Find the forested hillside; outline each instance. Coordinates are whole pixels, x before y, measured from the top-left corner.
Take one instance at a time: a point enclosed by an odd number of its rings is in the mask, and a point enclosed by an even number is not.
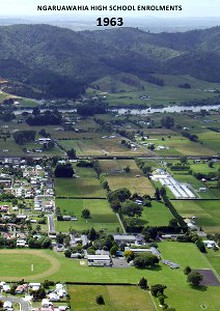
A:
[[[196,30],[183,33],[165,33],[155,34],[132,28],[122,28],[94,31],[75,32],[67,29],[46,25],[15,25],[11,26],[0,27],[0,76],[14,83],[15,92],[24,92],[29,89],[39,97],[43,96],[58,97],[76,97],[83,92],[85,87],[96,80],[105,76],[122,72],[134,74],[138,77],[151,83],[160,83],[152,78],[152,74],[187,74],[200,79],[211,82],[220,82],[220,27],[203,30]]]

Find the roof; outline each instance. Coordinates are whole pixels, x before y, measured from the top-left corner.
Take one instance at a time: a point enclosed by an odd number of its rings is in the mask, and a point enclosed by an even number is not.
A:
[[[110,258],[110,256],[108,255],[87,255],[87,259],[90,260],[109,260]]]
[[[134,240],[135,241],[136,240],[136,236],[134,235],[119,234],[115,234],[117,235],[113,235],[114,239],[117,240],[125,240],[129,241],[130,240]]]

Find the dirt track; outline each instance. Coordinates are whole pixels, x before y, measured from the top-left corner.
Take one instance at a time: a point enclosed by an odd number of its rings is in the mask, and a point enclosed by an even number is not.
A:
[[[11,254],[13,257],[13,254],[21,254],[21,253],[25,255],[26,254],[32,255],[34,254],[38,257],[44,258],[50,262],[51,266],[49,269],[43,272],[38,274],[34,274],[29,276],[22,276],[22,270],[20,277],[9,277],[2,275],[1,274],[1,279],[3,279],[5,281],[13,281],[24,278],[25,281],[34,281],[34,280],[47,278],[49,276],[53,274],[59,270],[61,265],[59,261],[55,258],[44,253],[43,251],[39,250],[19,250],[15,249],[17,250],[0,250],[0,255],[3,254]]]

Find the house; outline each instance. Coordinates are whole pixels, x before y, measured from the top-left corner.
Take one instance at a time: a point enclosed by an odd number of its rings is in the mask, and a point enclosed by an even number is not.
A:
[[[49,294],[48,295],[49,301],[52,302],[50,301],[55,302],[60,301],[60,297],[54,292],[53,292]]]
[[[29,283],[29,289],[33,291],[38,291],[40,289],[41,283]]]
[[[135,235],[121,234],[116,234],[114,235],[113,235],[115,242],[119,245],[124,244],[128,244],[126,243],[130,244],[133,243],[131,244],[135,244],[136,240],[136,236]]]
[[[5,283],[2,287],[2,290],[7,293],[10,292],[11,288],[10,285],[6,284]]]
[[[131,244],[140,245],[144,243],[144,239],[143,235],[139,234],[137,235],[121,234],[116,234],[114,235],[113,236],[115,241],[118,245],[125,244]]]
[[[211,249],[215,247],[219,248],[215,241],[213,240],[203,240],[203,242],[207,248]]]
[[[17,294],[21,294],[27,291],[28,287],[28,284],[24,284],[17,286],[17,288],[15,289],[15,293]]]
[[[16,244],[17,247],[27,247],[28,245],[25,239],[17,239]]]
[[[13,310],[12,303],[11,301],[4,301],[3,308],[5,310]]]
[[[0,208],[0,212],[8,212],[9,208],[9,206],[7,205],[1,205]]]
[[[45,298],[46,299],[42,299],[41,306],[44,308],[48,308],[53,305],[49,300]]]
[[[43,144],[48,143],[52,141],[51,138],[47,138],[43,137],[41,138],[39,138],[38,141],[39,144]]]
[[[108,255],[87,255],[88,266],[94,266],[111,267],[112,265],[112,260],[110,256]]]
[[[199,190],[199,192],[206,192],[207,190],[207,188],[205,187],[200,187]]]
[[[64,215],[63,218],[64,221],[71,221],[71,216],[69,215]]]

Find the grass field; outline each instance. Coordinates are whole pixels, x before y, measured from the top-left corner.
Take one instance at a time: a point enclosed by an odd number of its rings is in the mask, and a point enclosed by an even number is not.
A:
[[[141,170],[137,166],[134,160],[101,160],[99,161],[101,168],[102,172],[106,174],[105,179],[107,180],[111,190],[116,190],[116,189],[125,187],[129,189],[133,193],[137,193],[141,195],[147,194],[153,197],[155,190],[153,186],[150,181],[146,178]],[[123,171],[127,166],[131,169],[129,173]]]
[[[171,75],[167,76],[161,75],[157,75],[155,76],[164,79],[164,86],[161,87],[138,79],[132,75],[128,75],[130,80],[134,80],[132,84],[125,84],[122,75],[118,75],[113,78],[109,76],[106,76],[99,80],[93,83],[94,86],[98,85],[101,91],[108,92],[107,97],[108,103],[113,106],[117,105],[121,105],[128,106],[133,104],[154,106],[156,104],[161,104],[161,101],[164,105],[173,104],[179,104],[188,100],[192,100],[196,98],[202,98],[213,97],[213,93],[205,92],[204,89],[215,88],[215,87],[219,88],[219,84],[207,83],[191,77],[187,75],[181,76],[177,76]],[[186,83],[187,80],[192,85],[191,89],[187,89],[179,88],[177,84]],[[140,95],[147,95],[149,100],[145,101],[140,99]],[[95,94],[94,90],[88,89],[87,92]],[[114,88],[114,94],[112,91]]]
[[[56,199],[56,206],[59,206],[63,214],[69,215],[73,215],[77,217],[77,221],[62,221],[56,222],[56,227],[57,231],[68,232],[70,228],[79,231],[87,230],[93,227],[97,230],[104,230],[112,233],[117,231],[117,228],[120,228],[120,225],[116,216],[110,208],[107,200],[89,199]],[[82,210],[86,208],[89,209],[91,214],[91,218],[86,220],[81,217]]]
[[[132,150],[125,147],[121,144],[121,137],[109,138],[106,136],[106,132],[102,134],[107,138],[101,138],[101,136],[93,133],[89,133],[90,139],[78,140],[80,139],[64,140],[59,140],[60,145],[67,150],[73,148],[76,150],[77,157],[78,156],[118,156],[116,155],[125,156],[138,156],[148,154],[150,154],[150,151],[143,148],[140,148],[136,150]]]
[[[220,166],[219,162],[213,163],[213,167],[209,167],[209,163],[208,162],[206,163],[193,163],[189,162],[190,164],[190,168],[191,168],[193,172],[198,173],[202,173],[206,174],[214,172],[217,172],[220,167]]]
[[[121,286],[100,286],[78,285],[73,286],[68,286],[68,291],[71,297],[71,310],[78,310],[82,311],[86,310],[95,311],[122,311],[120,310],[127,311],[141,311],[145,310],[152,311],[156,310],[153,304],[150,296],[148,292],[144,291],[137,287]],[[98,305],[96,302],[96,298],[98,295],[102,295],[105,301],[105,305]]]
[[[182,200],[173,200],[172,203],[180,215],[184,216],[185,217],[191,217],[196,215],[197,219],[196,223],[203,228],[206,232],[211,233],[219,233],[220,231],[220,208],[219,210],[220,201],[216,200],[201,200],[197,201],[187,200],[188,201]]]
[[[145,226],[165,226],[169,224],[169,222],[173,217],[169,210],[168,209],[164,204],[160,202],[152,201],[152,207],[144,207],[144,211],[143,209],[141,220],[143,220]]]
[[[92,268],[85,265],[80,265],[80,260],[76,260],[65,258],[63,254],[50,251],[41,251],[31,250],[33,258],[40,252],[50,258],[51,265],[53,269],[49,268],[46,275],[44,271],[40,274],[31,276],[31,273],[25,278],[33,281],[42,281],[46,278],[50,280],[65,282],[87,282],[102,283],[111,282],[130,283],[137,284],[143,275],[148,281],[149,285],[160,283],[167,286],[165,293],[167,297],[166,302],[180,311],[191,311],[200,310],[200,304],[208,305],[208,310],[215,311],[220,310],[220,300],[219,302],[220,287],[211,286],[203,290],[198,290],[192,289],[186,281],[186,277],[182,270],[188,265],[195,269],[213,269],[206,256],[199,252],[195,245],[190,243],[163,242],[159,244],[159,249],[163,258],[172,260],[180,265],[180,269],[173,270],[162,264],[156,269],[137,269],[133,267],[125,268]],[[75,310],[88,310],[90,305],[92,311],[96,306],[94,303],[94,295],[97,295],[97,291],[90,289],[91,295],[88,293],[89,300],[87,298],[87,289],[82,295],[82,288],[76,289],[75,284],[71,290],[72,305],[73,309],[76,302]],[[120,297],[132,297],[133,293],[139,297],[138,288],[135,288],[130,292],[125,289],[120,293],[106,293],[106,289],[99,293],[103,295],[106,300],[106,307],[110,308],[114,299],[115,307],[109,310],[118,310]],[[13,274],[17,275],[13,280],[21,279],[22,273],[20,266],[14,264],[14,260],[10,261],[13,256],[9,256],[9,267],[7,270],[0,264],[0,274],[5,279]],[[18,254],[23,255],[23,261],[26,262],[26,250],[12,251],[8,250],[9,254]],[[144,310],[141,301],[141,305],[135,305],[132,310]],[[148,307],[149,299],[147,294],[143,292],[147,299],[145,303]],[[130,310],[126,302],[124,310]],[[219,264],[216,259],[216,264],[219,269]],[[136,302],[135,297],[131,301]],[[141,296],[138,300],[142,301]],[[38,261],[42,260],[38,257]]]
[[[198,155],[198,156],[202,154],[208,156],[213,154],[213,150],[210,150],[209,146],[200,145],[202,144],[192,142],[188,139],[178,135],[173,135],[169,138],[162,135],[151,135],[149,140],[146,140],[145,143],[154,143],[155,147],[155,148],[154,152],[159,155],[165,155],[163,156],[174,155],[185,155],[183,156],[191,155],[195,156]],[[158,146],[163,146],[169,148],[169,149],[156,150]]]
[[[55,272],[60,269],[60,262],[55,258],[48,253],[43,251],[35,250],[0,250],[0,256],[1,276],[4,280],[9,281],[25,278],[25,280],[33,280],[38,278],[45,277],[49,276]]]
[[[220,147],[220,142],[219,137],[220,139],[220,133],[214,132],[210,130],[207,130],[207,131],[198,135],[200,140],[202,141],[204,146],[210,148],[212,151],[213,149],[214,154],[219,153]]]
[[[105,192],[102,187],[99,180],[97,179],[95,171],[91,168],[78,168],[78,166],[75,170],[77,176],[80,176],[77,178],[56,178],[55,181],[55,186],[56,196],[67,197],[80,197],[84,198],[89,197],[95,197],[97,198],[106,196]]]

